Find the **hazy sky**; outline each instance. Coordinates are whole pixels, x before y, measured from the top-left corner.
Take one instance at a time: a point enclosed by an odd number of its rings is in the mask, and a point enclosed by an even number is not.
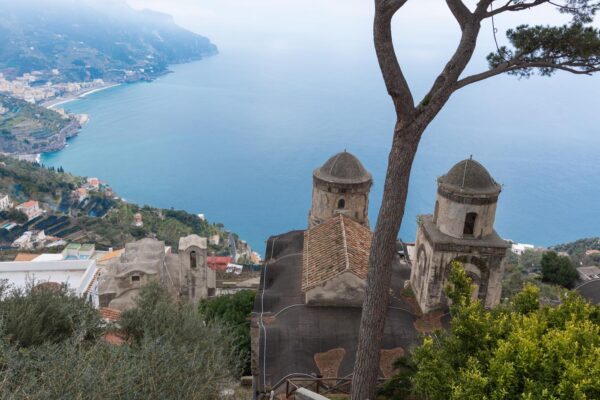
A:
[[[147,8],[165,12],[174,16],[178,23],[201,34],[208,36],[218,44],[227,45],[245,44],[254,40],[268,40],[270,44],[293,45],[293,41],[302,38],[305,42],[333,43],[357,41],[359,45],[371,41],[371,20],[373,12],[373,0],[157,0],[128,0],[129,4],[136,8]],[[439,42],[455,39],[458,34],[458,27],[449,12],[444,0],[410,0],[396,17],[397,39],[400,46],[411,43],[412,47],[434,45]],[[504,16],[497,21],[501,32],[520,23],[557,22],[565,19],[552,8],[544,6],[534,11],[528,11]]]

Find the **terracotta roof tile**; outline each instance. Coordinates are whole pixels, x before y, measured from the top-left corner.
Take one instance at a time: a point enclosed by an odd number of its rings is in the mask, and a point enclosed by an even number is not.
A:
[[[340,215],[304,232],[302,292],[304,292],[322,284],[336,276],[348,271],[363,279],[366,279],[368,267],[368,260],[372,236],[371,231],[367,228],[347,217]]]
[[[99,310],[100,314],[102,318],[112,322],[118,321],[119,320],[121,315],[121,311],[119,310],[114,309],[105,307],[101,307]]]
[[[118,257],[123,253],[124,249],[118,249],[120,250],[116,250],[108,252],[101,257],[100,258],[97,262],[102,263]]]
[[[15,261],[31,261],[40,256],[38,254],[20,253],[19,252],[14,260]]]

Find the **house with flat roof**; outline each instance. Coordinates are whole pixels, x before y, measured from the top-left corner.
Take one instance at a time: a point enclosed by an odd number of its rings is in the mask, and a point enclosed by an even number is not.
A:
[[[0,279],[5,279],[11,285],[17,288],[24,288],[30,285],[36,286],[51,283],[60,285],[65,284],[79,296],[87,298],[94,306],[99,307],[97,285],[98,271],[95,260],[91,259],[83,260],[59,260],[39,261],[35,259],[30,261],[22,261],[0,262]]]

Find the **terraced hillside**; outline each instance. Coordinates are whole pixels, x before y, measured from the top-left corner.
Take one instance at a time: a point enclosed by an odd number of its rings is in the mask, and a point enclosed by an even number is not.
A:
[[[79,122],[75,118],[64,117],[58,113],[5,95],[0,94],[0,152],[9,153],[28,154],[55,151],[65,146],[67,139],[77,134],[80,128]]]

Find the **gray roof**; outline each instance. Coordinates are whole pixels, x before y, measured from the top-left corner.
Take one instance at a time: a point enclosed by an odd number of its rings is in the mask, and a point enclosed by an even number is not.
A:
[[[576,288],[575,290],[579,292],[582,296],[592,303],[600,306],[600,279],[596,279],[584,283]]]
[[[456,164],[443,176],[438,179],[438,183],[451,190],[475,194],[497,194],[501,192],[501,187],[492,177],[483,165],[472,159],[465,159]]]
[[[315,177],[328,182],[339,183],[365,183],[372,180],[372,176],[364,167],[357,157],[350,153],[344,151],[335,155],[326,161],[324,165],[314,171],[314,175]]]
[[[336,349],[344,349],[346,353],[335,376],[345,376],[352,373],[357,346],[361,314],[361,309],[353,307],[313,307],[305,305],[305,297],[301,287],[302,275],[302,254],[304,238],[304,231],[294,231],[268,239],[266,252],[267,264],[261,271],[260,289],[256,297],[253,316],[255,326],[261,326],[261,312],[264,326],[255,333],[260,335],[257,362],[258,360],[259,386],[271,386],[290,374],[301,373],[306,374],[320,374],[315,359],[316,354]],[[419,316],[415,315],[408,304],[399,296],[410,276],[410,267],[395,257],[393,265],[390,301],[381,349],[392,349],[401,347],[407,351],[419,343],[419,333],[414,325]]]

